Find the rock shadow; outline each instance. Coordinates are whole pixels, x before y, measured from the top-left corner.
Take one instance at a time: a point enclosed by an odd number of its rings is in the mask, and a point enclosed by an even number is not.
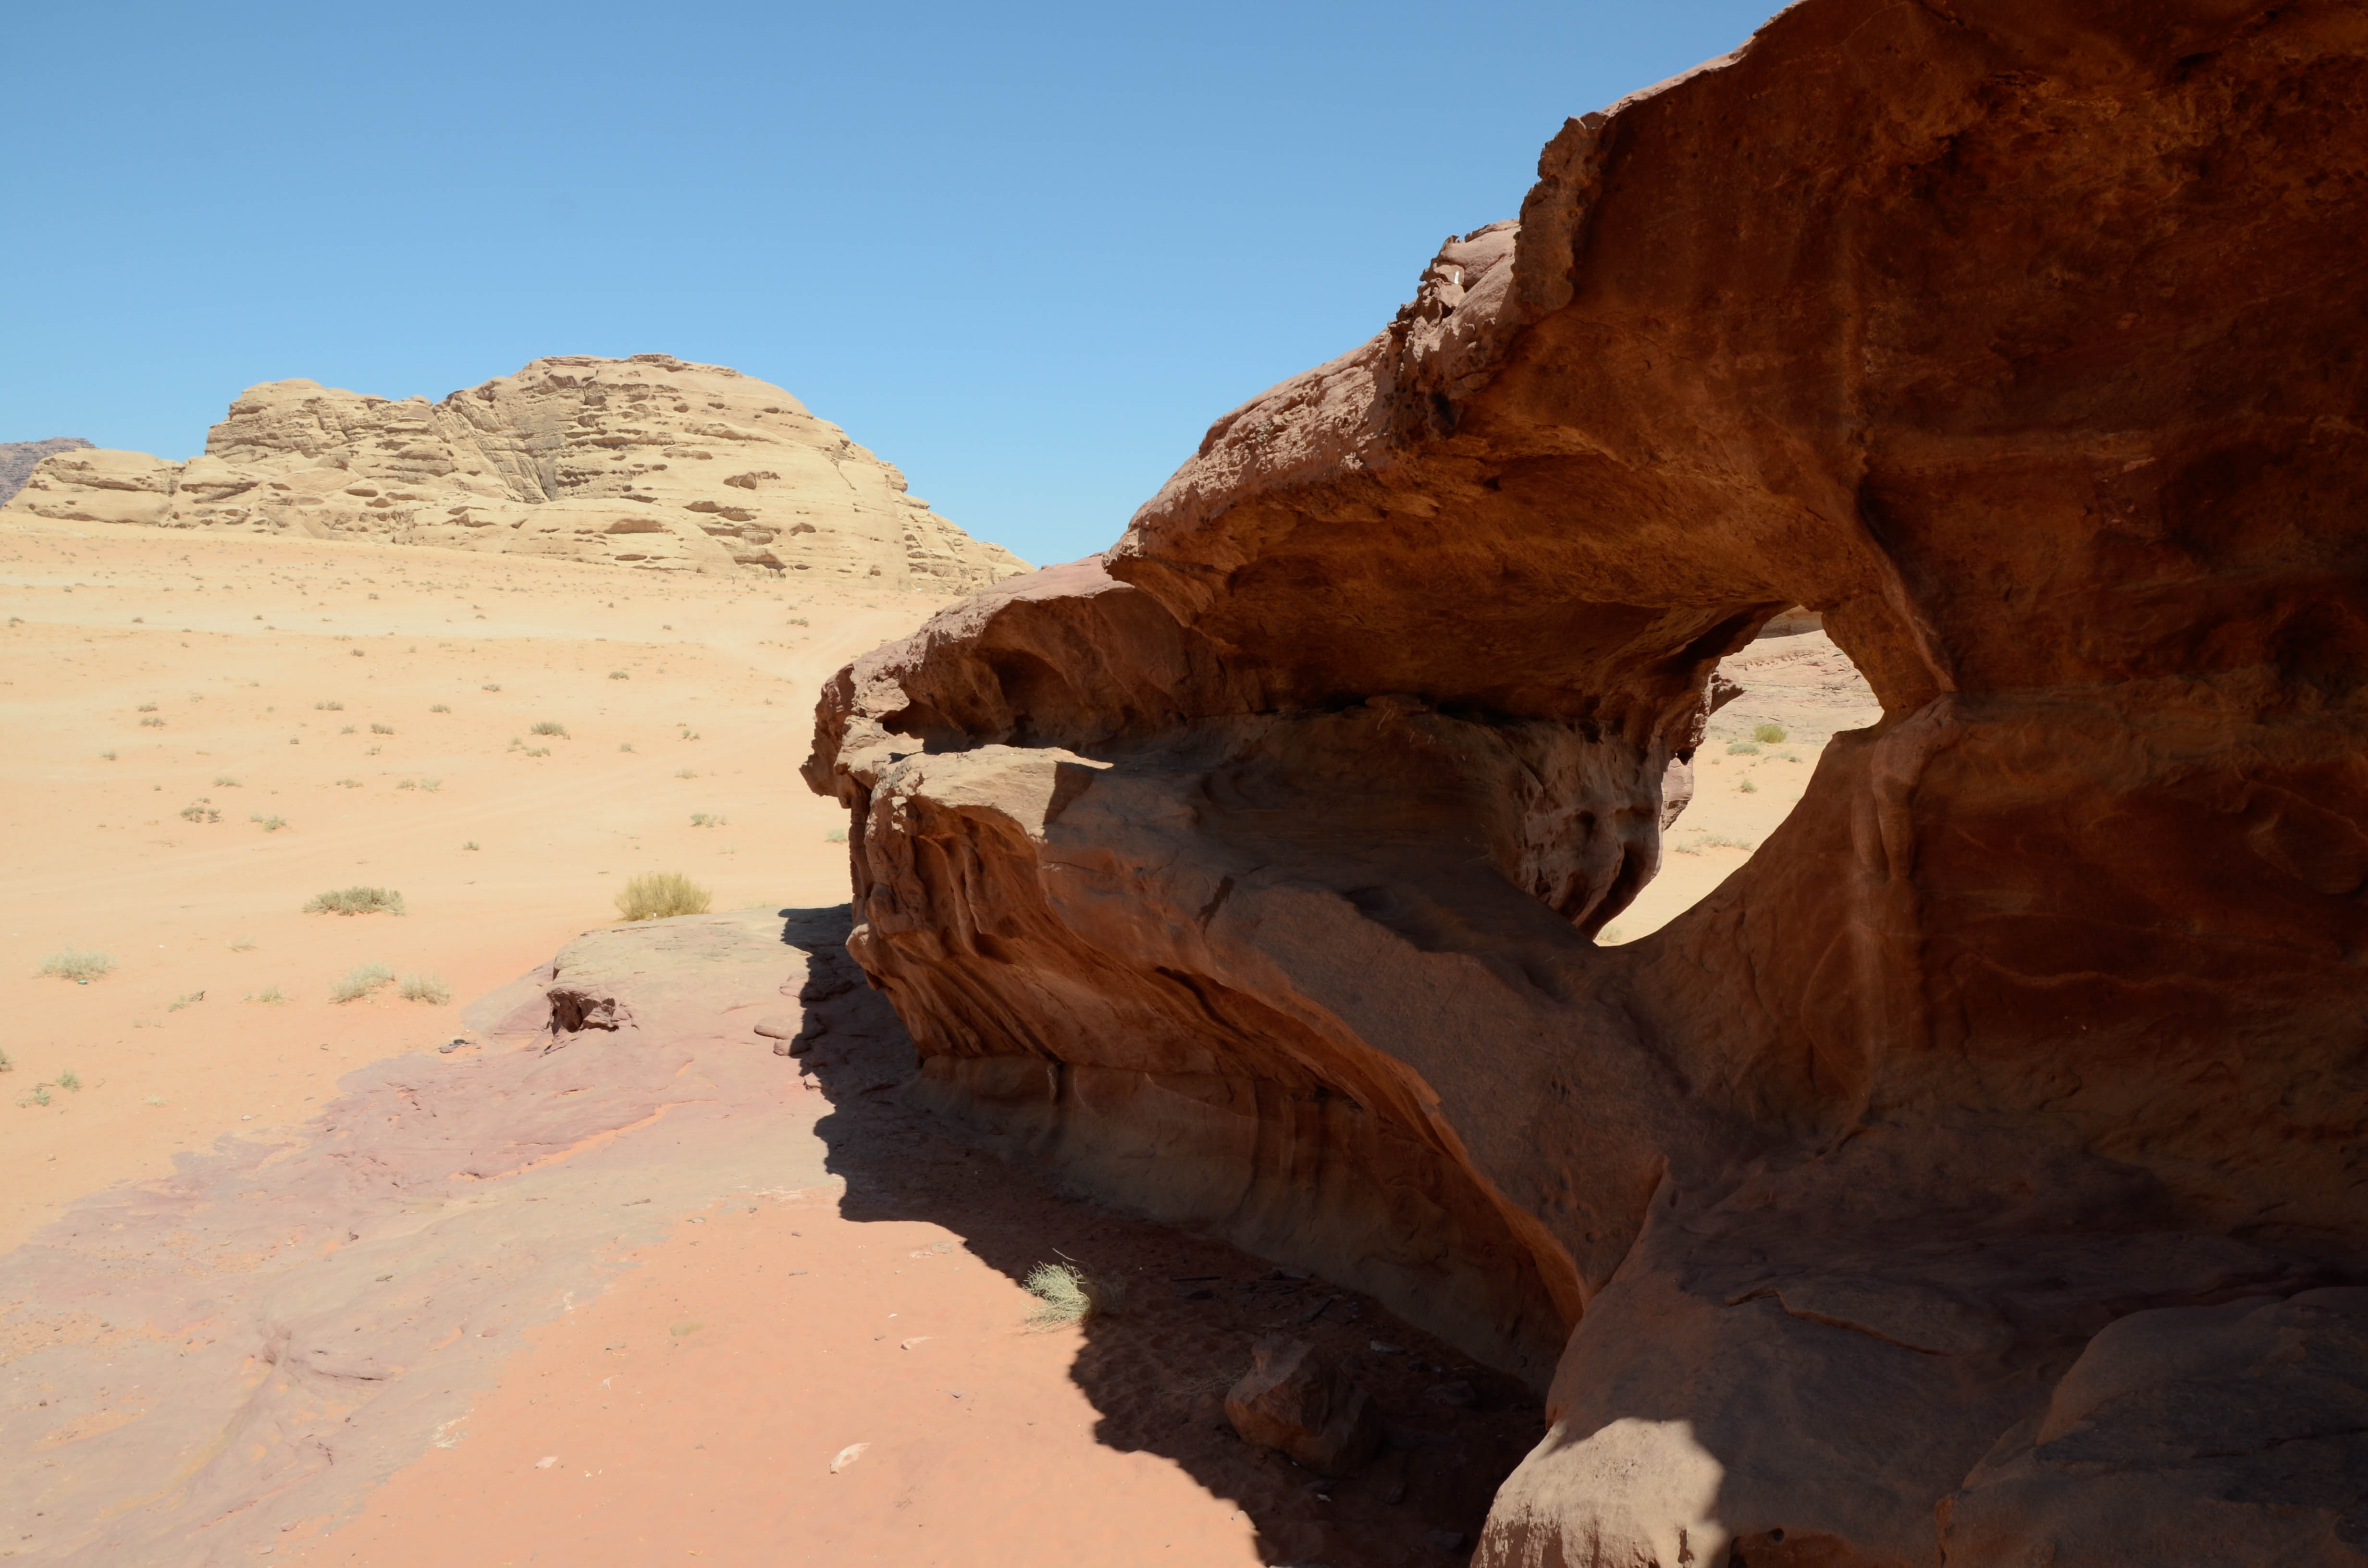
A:
[[[826,1168],[846,1182],[841,1214],[856,1221],[927,1221],[959,1234],[972,1254],[1015,1281],[1063,1256],[1127,1285],[1124,1310],[1088,1324],[1070,1374],[1099,1412],[1098,1441],[1166,1458],[1247,1516],[1265,1562],[1348,1568],[1396,1568],[1466,1562],[1496,1489],[1547,1429],[1537,1400],[1519,1381],[1478,1365],[1356,1292],[1252,1256],[1226,1244],[1137,1218],[1074,1190],[1013,1143],[912,1103],[903,1091],[917,1077],[918,1055],[900,1019],[844,950],[852,914],[842,906],[782,910],[782,941],[807,956],[803,1028],[776,1049],[798,1053],[833,1108],[815,1126],[827,1149]],[[1381,1458],[1356,1476],[1328,1480],[1236,1437],[1222,1408],[1225,1390],[1248,1368],[1255,1341],[1278,1330],[1313,1342],[1370,1392],[1389,1433]]]

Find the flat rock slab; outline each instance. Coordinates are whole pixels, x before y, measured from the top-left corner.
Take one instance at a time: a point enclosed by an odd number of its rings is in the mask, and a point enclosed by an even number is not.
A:
[[[349,1074],[337,1101],[290,1142],[224,1139],[211,1155],[185,1157],[173,1179],[95,1194],[0,1262],[0,1348],[11,1395],[0,1410],[0,1513],[13,1557],[37,1562],[193,1568],[252,1561],[291,1527],[345,1515],[370,1487],[434,1445],[450,1445],[472,1400],[524,1332],[599,1294],[618,1251],[658,1240],[683,1217],[729,1195],[804,1189],[828,1180],[813,1124],[828,1104],[749,1039],[744,1019],[846,937],[842,910],[694,916],[594,932],[470,1010],[483,1048],[442,1056],[426,1049]],[[615,1026],[552,1030],[552,992],[617,998]]]

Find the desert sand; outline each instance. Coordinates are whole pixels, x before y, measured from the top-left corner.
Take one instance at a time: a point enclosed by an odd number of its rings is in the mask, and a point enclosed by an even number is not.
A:
[[[666,574],[406,545],[14,519],[0,527],[6,723],[0,1178],[0,1445],[31,1459],[0,1477],[0,1558],[67,1564],[321,1563],[1022,1562],[1053,1549],[1106,1561],[1375,1563],[1462,1561],[1496,1485],[1544,1428],[1532,1395],[1348,1291],[1069,1197],[900,1098],[913,1054],[885,1005],[861,988],[830,1005],[864,1013],[803,1063],[774,1053],[751,1020],[800,1010],[798,976],[832,962],[846,931],[844,815],[795,780],[817,686],[853,654],[909,631],[947,601],[897,591]],[[1219,1403],[1258,1335],[1281,1325],[1349,1361],[1397,1423],[1392,1455],[1354,1481],[1329,1483],[1235,1437]],[[713,968],[634,979],[643,1044],[540,1034],[547,968],[564,949],[598,969],[677,950]],[[1130,1280],[1128,1310],[1094,1325],[1030,1329],[1027,1272],[1064,1255]],[[620,928],[610,900],[629,874],[678,869],[712,889],[714,915]],[[402,915],[304,914],[313,894],[357,884],[400,891]],[[336,1003],[339,977],[369,962],[434,982],[416,1001],[392,984]],[[113,967],[86,984],[36,972],[63,949],[104,951]],[[1685,825],[1735,832],[1710,784]]]

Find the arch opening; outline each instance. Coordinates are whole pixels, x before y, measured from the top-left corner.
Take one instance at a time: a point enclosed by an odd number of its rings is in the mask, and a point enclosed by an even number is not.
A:
[[[1711,895],[1775,834],[1800,803],[1827,745],[1840,733],[1874,726],[1884,707],[1858,666],[1826,631],[1821,614],[1797,606],[1771,619],[1748,645],[1720,660],[1713,688],[1723,680],[1737,689],[1710,713],[1700,746],[1673,761],[1664,782],[1664,812],[1658,871],[1633,900],[1597,933],[1599,946],[1624,945],[1656,932]]]

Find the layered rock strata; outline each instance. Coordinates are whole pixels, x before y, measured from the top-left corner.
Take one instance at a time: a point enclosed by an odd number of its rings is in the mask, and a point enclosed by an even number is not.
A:
[[[924,1094],[1106,1194],[1358,1283],[1476,1354],[1549,1383],[1553,1432],[1504,1486],[1476,1560],[1486,1564],[2359,1563],[2368,1559],[2368,517],[2367,28],[2355,6],[1803,0],[1734,55],[1564,128],[1520,218],[1448,242],[1384,333],[1224,416],[1107,558],[1001,585],[851,666],[823,695],[808,781],[848,804],[859,960],[921,1044]],[[1834,738],[1793,816],[1716,892],[1654,935],[1611,949],[1589,939],[1656,869],[1669,765],[1696,736],[1715,665],[1793,605],[1816,613],[1882,702],[1881,722]]]
[[[652,569],[760,573],[944,593],[968,591],[1027,569],[1006,550],[973,539],[909,492],[904,475],[778,387],[729,369],[645,354],[627,359],[552,357],[434,403],[363,396],[299,379],[250,387],[209,434],[205,454],[184,464],[113,449],[70,452],[48,458],[0,515],[346,537],[541,555]]]
[[[79,437],[55,437],[29,442],[0,443],[0,503],[5,503],[21,489],[35,469],[44,459],[61,452],[91,449],[93,443]]]

